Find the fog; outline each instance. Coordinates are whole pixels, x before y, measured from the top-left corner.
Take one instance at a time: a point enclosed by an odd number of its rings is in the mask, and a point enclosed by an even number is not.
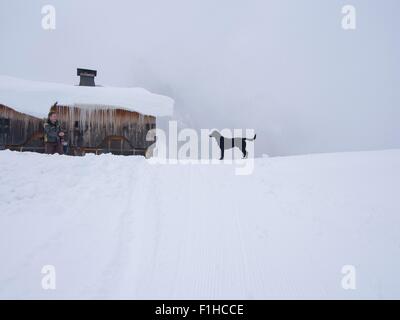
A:
[[[247,0],[106,0],[0,0],[0,73],[27,79],[77,84],[76,67],[84,67],[98,69],[97,84],[119,86],[141,86],[158,93],[170,96],[176,100],[176,116],[185,126],[197,129],[206,128],[251,128],[257,132],[256,154],[282,155],[395,148],[400,148],[400,111],[399,22],[400,4],[398,0],[350,0],[345,2],[336,0]],[[342,8],[346,4],[353,4],[357,10],[357,29],[345,31],[341,28]],[[56,10],[56,30],[42,29],[42,5],[52,4]]]

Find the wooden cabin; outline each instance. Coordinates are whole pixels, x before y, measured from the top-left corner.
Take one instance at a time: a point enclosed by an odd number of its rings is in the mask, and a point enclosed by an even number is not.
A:
[[[69,155],[83,155],[87,153],[93,153],[97,154],[108,153],[120,155],[145,155],[146,149],[155,142],[146,140],[147,133],[152,129],[156,128],[157,116],[167,116],[172,114],[173,100],[167,97],[153,94],[141,88],[119,88],[95,87],[94,78],[97,72],[92,70],[78,69],[78,73],[81,77],[80,86],[70,86],[59,84],[38,83],[0,76],[0,146],[11,150],[44,152],[43,125],[50,111],[56,111],[64,133]],[[54,100],[61,103],[54,104]]]

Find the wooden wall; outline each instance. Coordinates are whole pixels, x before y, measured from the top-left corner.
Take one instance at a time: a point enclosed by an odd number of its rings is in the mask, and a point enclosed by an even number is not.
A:
[[[2,133],[0,139],[0,143],[4,144],[8,147],[12,147],[29,145],[32,148],[38,148],[38,150],[32,150],[35,151],[43,151],[43,120],[32,116],[17,112],[11,108],[4,105],[0,104],[0,118],[9,119],[10,125],[9,129],[9,133]]]
[[[131,154],[129,150],[135,149],[144,150],[154,142],[146,142],[146,136],[148,131],[156,126],[156,118],[152,116],[145,116],[136,112],[132,112],[120,109],[113,109],[86,107],[82,108],[56,105],[52,110],[56,111],[62,124],[63,128],[67,133],[67,140],[71,146],[79,148],[88,148],[103,149],[107,151],[119,154],[123,150],[127,151],[126,154]]]
[[[67,133],[65,138],[69,145],[71,154],[77,154],[75,150],[84,150],[83,153],[88,152],[98,153],[110,152],[116,154],[132,155],[137,154],[144,155],[145,151],[153,142],[145,140],[148,131],[156,127],[156,118],[152,116],[145,116],[136,112],[132,112],[120,109],[113,109],[86,107],[85,108],[62,106],[58,105],[50,109],[57,112],[63,129]],[[47,120],[37,118],[24,114],[18,112],[7,106],[0,105],[0,118],[10,119],[10,132],[6,135],[1,134],[0,140],[0,144],[6,144],[6,147],[15,150],[44,152],[43,131],[43,123]]]

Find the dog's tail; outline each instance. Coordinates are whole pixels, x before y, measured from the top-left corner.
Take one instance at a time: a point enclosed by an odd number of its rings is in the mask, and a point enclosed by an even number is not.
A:
[[[246,139],[246,140],[251,141],[257,140],[256,139],[256,135],[255,133],[254,138],[251,139],[247,138]]]

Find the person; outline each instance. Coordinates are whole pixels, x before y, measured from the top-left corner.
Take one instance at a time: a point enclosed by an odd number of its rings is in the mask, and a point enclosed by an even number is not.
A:
[[[48,114],[47,122],[45,120],[44,127],[44,131],[45,153],[48,154],[53,154],[57,153],[61,155],[63,152],[63,147],[62,143],[64,135],[64,133],[61,128],[60,122],[58,120],[58,116],[56,112],[52,111]]]

